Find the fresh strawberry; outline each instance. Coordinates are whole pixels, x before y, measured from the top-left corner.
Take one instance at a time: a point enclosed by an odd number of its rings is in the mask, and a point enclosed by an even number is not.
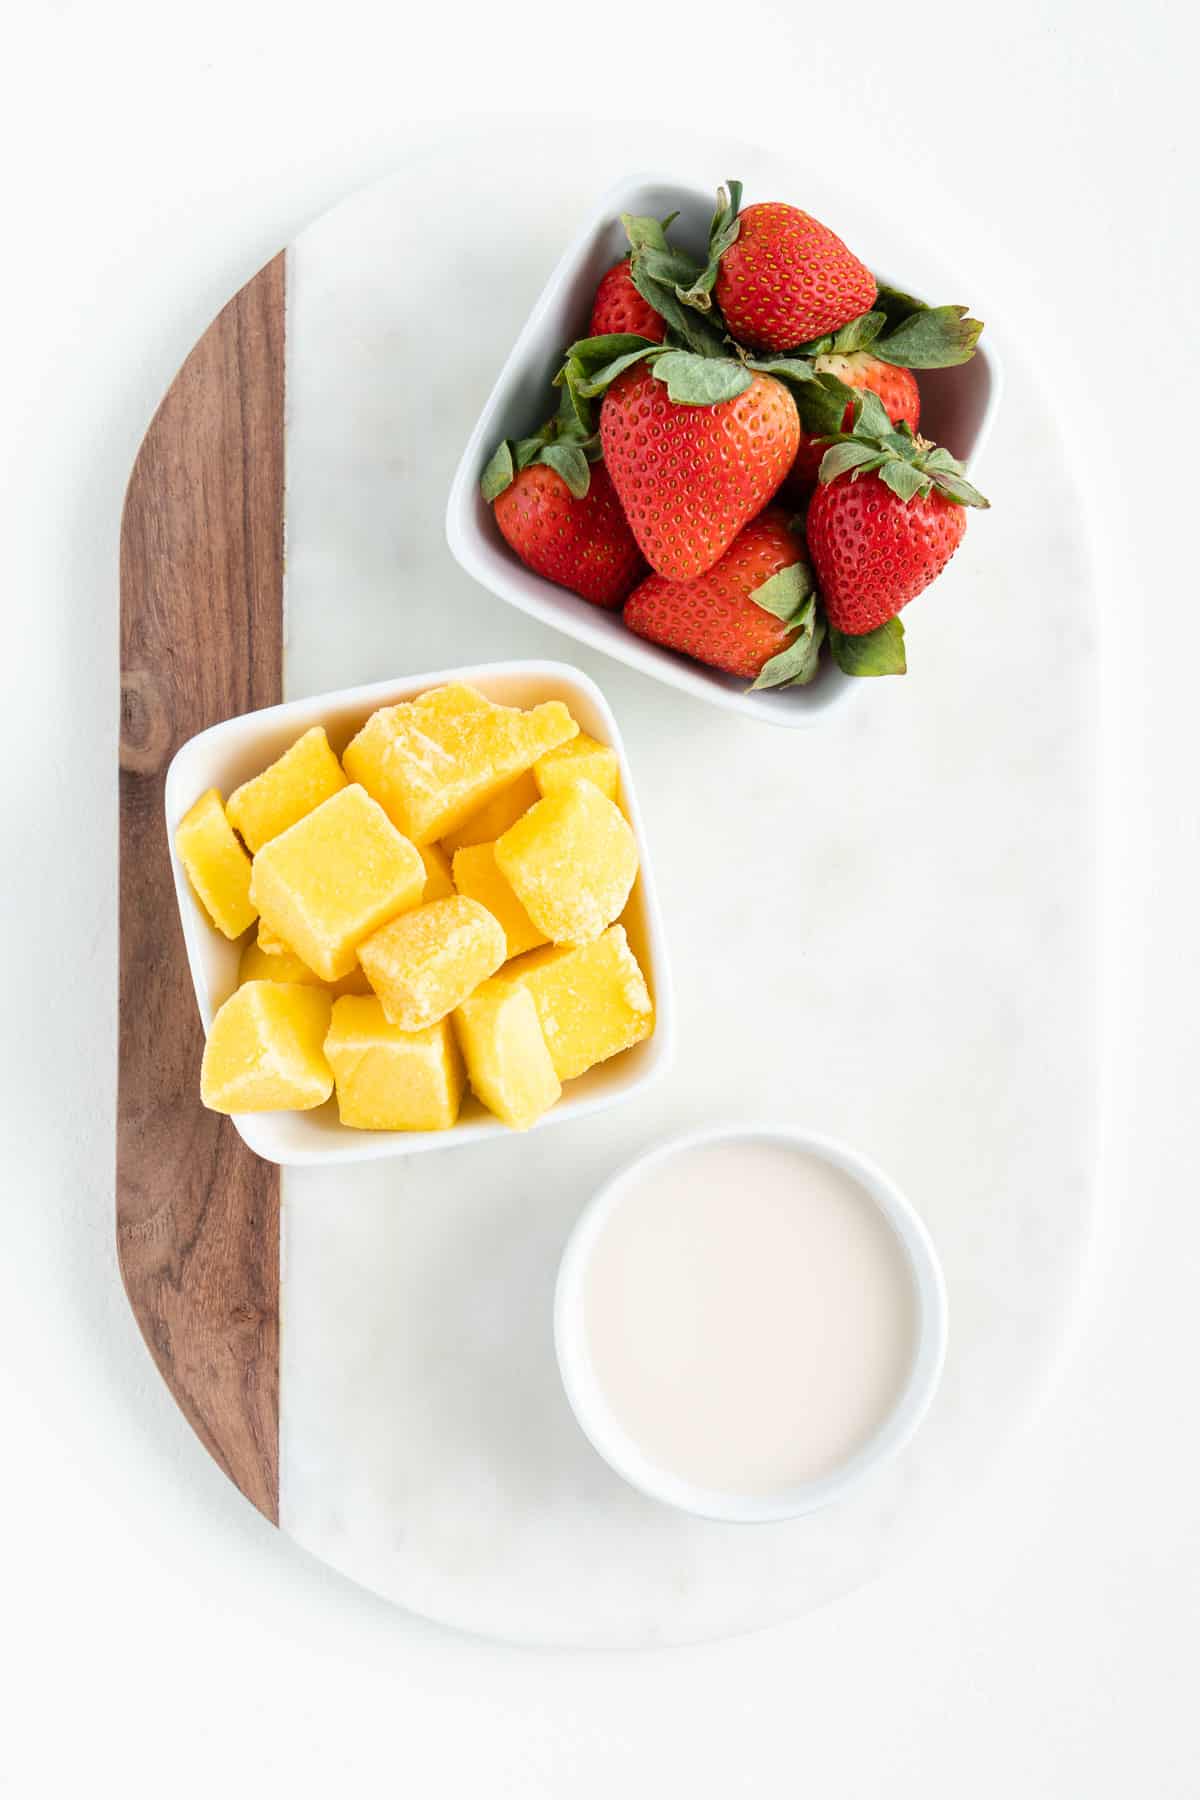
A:
[[[886,623],[933,581],[955,552],[966,530],[965,508],[934,489],[904,501],[894,494],[876,473],[853,478],[846,476],[818,488],[808,514],[807,529],[829,621],[836,629],[854,637],[864,635]]]
[[[629,596],[623,614],[625,624],[638,635],[763,687],[808,681],[815,672],[822,629],[816,613],[811,572],[804,557],[803,544],[784,508],[769,507],[740,531],[718,562],[706,573],[689,581],[674,581],[652,573]]]
[[[599,460],[600,444],[593,423],[591,405],[578,394],[572,383],[563,381],[558,413],[528,438],[501,441],[485,467],[480,482],[483,499],[493,505],[496,524],[511,548],[533,571],[577,593],[594,604],[611,609],[619,607],[645,567],[608,475]]]
[[[919,427],[920,397],[917,381],[911,370],[892,365],[865,350],[847,354],[822,354],[814,360],[816,372],[835,376],[848,386],[857,390],[869,390],[878,395],[893,425],[905,422],[915,435]],[[787,487],[789,497],[801,498],[803,484],[814,484],[828,443],[802,429],[800,444]],[[841,423],[841,431],[850,432],[853,424],[853,405],[848,405]]]
[[[587,470],[586,491],[577,496],[556,468],[536,460],[517,471],[510,462],[504,486],[485,480],[485,496],[494,499],[494,514],[499,531],[521,560],[537,573],[606,609],[617,609],[646,568],[602,463]]]
[[[860,639],[886,625],[941,572],[965,535],[967,506],[986,507],[988,503],[963,477],[962,465],[946,451],[912,436],[904,426],[895,434],[883,406],[873,394],[865,396],[853,433],[841,434],[822,460],[819,484],[808,509],[806,528],[808,546],[837,650],[837,633]]]
[[[631,277],[629,260],[628,256],[607,271],[599,283],[593,304],[588,335],[593,336],[608,334],[634,334],[658,343],[664,342],[666,328],[664,320],[638,291]]]
[[[835,331],[871,308],[878,290],[874,276],[830,229],[796,207],[781,203],[756,204],[723,223],[731,209],[719,200],[712,247],[717,253],[714,293],[727,327],[734,340],[756,351],[780,353],[804,345]]]
[[[652,364],[636,363],[613,378],[601,406],[600,435],[604,460],[641,551],[656,573],[683,582],[711,570],[745,523],[761,511],[780,486],[794,460],[800,429],[795,401],[782,382],[728,363],[671,351]],[[673,400],[659,369],[701,384],[685,391],[703,394],[705,381],[722,382],[733,397],[709,404],[700,399]]]

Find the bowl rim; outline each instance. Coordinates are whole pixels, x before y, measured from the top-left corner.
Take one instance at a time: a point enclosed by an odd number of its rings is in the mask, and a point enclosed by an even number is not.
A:
[[[541,345],[548,313],[601,231],[627,208],[625,197],[647,187],[665,188],[691,203],[711,204],[711,192],[673,174],[643,169],[621,178],[600,195],[552,268],[503,361],[456,465],[445,510],[445,537],[453,558],[469,576],[498,598],[555,629],[668,686],[736,714],[784,729],[810,729],[848,706],[866,684],[831,666],[822,671],[821,685],[805,691],[806,700],[781,704],[782,695],[749,691],[721,673],[629,634],[626,643],[606,630],[607,613],[596,622],[584,613],[567,612],[556,598],[563,592],[513,559],[511,568],[492,556],[498,547],[486,540],[475,514],[475,501],[485,448],[497,434],[499,412],[508,387]],[[975,356],[988,372],[988,394],[968,461],[975,471],[993,430],[1004,387],[1003,362],[991,324]]]
[[[328,1142],[282,1151],[273,1121],[291,1114],[257,1113],[229,1115],[242,1140],[262,1159],[291,1168],[377,1160],[488,1142],[521,1141],[545,1126],[561,1125],[619,1103],[664,1076],[673,1064],[676,1044],[675,998],[667,939],[645,825],[627,749],[612,707],[594,679],[573,664],[549,658],[513,658],[393,677],[286,700],[213,723],[183,741],[171,757],[164,782],[163,811],[178,912],[195,1000],[206,1033],[217,1008],[205,966],[204,933],[215,931],[193,893],[174,842],[175,827],[199,794],[183,786],[191,762],[202,752],[215,749],[224,738],[244,740],[250,731],[320,723],[322,711],[370,711],[448,682],[484,683],[493,678],[547,679],[585,698],[595,709],[619,764],[622,804],[637,841],[648,980],[654,996],[655,1022],[640,1069],[621,1083],[589,1095],[565,1096],[525,1133],[514,1132],[488,1112],[441,1132],[365,1132],[339,1126]]]
[[[838,1500],[898,1454],[915,1434],[933,1402],[944,1366],[948,1335],[948,1301],[943,1269],[928,1228],[902,1190],[877,1164],[841,1139],[786,1123],[754,1121],[701,1128],[652,1145],[613,1174],[586,1204],[569,1236],[561,1259],[554,1297],[554,1340],[560,1376],[575,1419],[593,1447],[616,1473],[644,1495],[701,1518],[734,1523],[770,1523],[801,1516]],[[781,1143],[822,1159],[853,1178],[876,1205],[904,1252],[912,1278],[917,1312],[916,1349],[904,1388],[875,1431],[843,1464],[825,1476],[782,1489],[749,1494],[710,1488],[690,1481],[659,1464],[630,1437],[606,1401],[587,1352],[582,1303],[584,1278],[600,1234],[635,1178],[688,1150],[734,1141]]]

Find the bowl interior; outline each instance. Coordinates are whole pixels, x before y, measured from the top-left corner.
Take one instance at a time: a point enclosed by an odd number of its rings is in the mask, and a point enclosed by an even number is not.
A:
[[[616,748],[621,772],[621,801],[638,839],[640,869],[622,920],[656,1003],[656,1029],[648,1040],[566,1085],[562,1099],[534,1129],[609,1105],[663,1070],[669,1061],[672,1035],[671,1000],[664,941],[640,813],[617,723],[598,688],[581,672],[551,661],[438,672],[291,702],[217,724],[182,745],[168,771],[165,799],[166,820],[186,952],[205,1029],[235,986],[244,938],[232,944],[214,929],[190,887],[173,846],[175,826],[200,794],[215,785],[225,797],[240,782],[258,773],[311,725],[323,724],[338,755],[375,708],[412,697],[447,680],[467,681],[498,702],[526,707],[548,699],[563,699],[582,729]],[[238,1115],[234,1124],[250,1147],[269,1160],[286,1164],[369,1159],[514,1135],[469,1095],[458,1123],[447,1133],[356,1132],[340,1125],[334,1100],[311,1112]]]
[[[808,687],[750,694],[745,683],[636,637],[614,616],[536,575],[515,558],[496,529],[490,508],[479,492],[479,474],[499,439],[524,435],[540,425],[552,407],[551,381],[567,344],[585,330],[592,297],[600,276],[628,249],[619,214],[680,215],[671,228],[673,239],[697,254],[705,248],[713,195],[662,177],[629,181],[608,194],[552,274],[503,368],[458,466],[447,510],[447,541],[460,564],[486,587],[523,610],[651,675],[721,706],[783,726],[806,727],[848,702],[862,684],[824,660],[820,674]],[[999,376],[993,355],[985,347],[964,367],[921,375],[924,417],[931,433],[966,461],[978,452],[994,409]]]

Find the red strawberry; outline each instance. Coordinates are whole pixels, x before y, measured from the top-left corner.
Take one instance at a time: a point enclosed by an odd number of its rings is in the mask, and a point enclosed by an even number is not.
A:
[[[639,547],[654,571],[670,579],[684,581],[704,573],[717,562],[743,525],[763,508],[782,483],[794,459],[800,430],[796,405],[788,389],[776,379],[756,373],[741,394],[715,404],[687,404],[670,401],[666,384],[640,363],[618,375],[602,401],[600,431],[604,460]]]
[[[656,342],[664,342],[666,326],[662,318],[637,290],[631,278],[629,259],[625,258],[607,271],[596,290],[587,336],[622,333],[636,334]]]
[[[886,363],[865,350],[846,355],[828,354],[816,357],[814,366],[818,373],[831,373],[848,386],[860,390],[869,390],[878,395],[893,425],[906,422],[915,434],[919,427],[920,397],[917,381],[912,371]],[[827,444],[816,439],[802,429],[800,444],[788,485],[789,497],[802,498],[802,484],[815,483]],[[853,407],[848,404],[841,426],[843,432],[849,431],[853,423]]]
[[[821,465],[821,480],[808,509],[805,534],[830,625],[836,632],[859,638],[882,627],[936,578],[954,553],[966,532],[966,507],[989,504],[962,476],[962,466],[947,452],[902,431],[903,449],[887,442],[891,423],[873,395],[864,403],[854,430],[828,451]]]
[[[631,594],[624,608],[624,623],[640,636],[739,677],[754,680],[767,673],[766,686],[810,677],[815,671],[818,646],[811,574],[804,558],[803,541],[791,527],[789,514],[782,508],[770,507],[744,527],[717,563],[705,574],[684,583],[651,573]],[[789,568],[798,571],[794,579],[767,589],[765,585]],[[794,648],[797,654],[770,670],[766,666]]]
[[[494,500],[495,521],[506,541],[526,565],[549,580],[577,592],[592,603],[610,609],[618,608],[645,568],[638,547],[621,510],[613,485],[603,464],[592,465],[586,494],[576,499],[559,473],[544,463],[533,463],[519,472]]]
[[[830,625],[851,636],[865,635],[888,621],[934,580],[956,550],[966,530],[965,508],[935,490],[904,502],[873,472],[852,480],[848,475],[819,486],[810,507],[805,526]]]
[[[871,308],[878,291],[874,277],[833,232],[803,211],[781,202],[751,205],[740,214],[736,236],[721,255],[715,282],[715,296],[733,339],[753,349],[770,352],[787,351],[835,331]]]

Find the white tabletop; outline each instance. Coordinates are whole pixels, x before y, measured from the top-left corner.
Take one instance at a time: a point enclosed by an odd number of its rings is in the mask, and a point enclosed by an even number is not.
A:
[[[1149,495],[1168,445],[1184,458],[1198,382],[1185,301],[1197,286],[1188,201],[1197,145],[1189,59],[1155,6],[1127,39],[1117,6],[1011,4],[995,19],[968,11],[917,32],[872,0],[837,21],[753,2],[722,27],[715,8],[650,8],[624,50],[594,11],[492,9],[416,18],[356,0],[335,10],[217,0],[201,13],[144,5],[46,8],[16,27],[18,79],[1,115],[8,193],[4,454],[6,663],[3,927],[15,1025],[4,1034],[6,1254],[0,1262],[0,1410],[6,1422],[4,1644],[18,1652],[6,1683],[4,1771],[21,1794],[65,1794],[102,1768],[124,1770],[126,1791],[319,1793],[378,1783],[425,1795],[818,1794],[823,1796],[1183,1796],[1196,1790],[1189,1722],[1198,1616],[1195,1277],[1200,1244],[1191,1095],[1200,1044],[1194,919],[1200,864],[1194,797],[1191,619],[1196,583],[1185,475],[1166,501]],[[419,1624],[318,1566],[259,1521],[199,1448],[145,1355],[115,1276],[111,1187],[115,994],[116,547],[121,491],[141,434],[175,367],[221,302],[315,211],[401,160],[409,133],[454,109],[629,117],[671,113],[835,167],[838,185],[879,184],[979,277],[978,300],[1040,359],[1092,498],[1105,578],[1111,1066],[1102,1175],[1106,1206],[1076,1354],[1036,1425],[1013,1442],[988,1481],[904,1567],[802,1623],[721,1646],[632,1657],[511,1653]],[[648,134],[614,130],[617,167]],[[756,41],[768,46],[756,68],[737,66]]]

